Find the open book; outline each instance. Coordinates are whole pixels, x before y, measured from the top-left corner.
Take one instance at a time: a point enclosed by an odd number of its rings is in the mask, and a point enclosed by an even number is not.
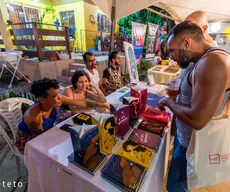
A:
[[[128,191],[135,192],[139,190],[140,188],[146,172],[145,168],[131,161],[117,155],[113,154],[109,160],[103,168],[101,172],[102,178],[106,179],[108,181],[112,184],[114,184],[122,190],[120,191]]]
[[[153,158],[155,154],[155,150],[152,149],[137,143],[130,140],[125,140],[123,144],[120,147],[117,152],[117,155],[121,156],[142,166],[146,168],[147,169],[149,168]]]
[[[75,126],[72,128],[70,128],[70,134],[74,152],[68,157],[69,161],[93,175],[104,161],[106,159],[106,155],[100,152],[99,137],[98,127],[94,125],[87,125],[83,124],[82,126]]]

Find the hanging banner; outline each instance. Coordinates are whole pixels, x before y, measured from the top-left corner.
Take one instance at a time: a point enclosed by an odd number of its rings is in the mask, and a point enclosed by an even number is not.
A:
[[[148,27],[144,24],[143,24],[132,22],[132,43],[134,47],[134,50],[136,58],[137,64],[139,64],[142,58],[142,54],[145,40],[146,32],[146,27]]]
[[[154,57],[154,54],[156,50],[155,49],[156,45],[155,47],[156,43],[156,38],[157,32],[159,28],[159,25],[154,24],[150,23],[148,23],[148,30],[147,45],[146,54],[146,58],[150,57]]]
[[[127,62],[126,68],[128,72],[130,80],[130,82],[140,81],[139,80],[137,67],[136,58],[134,53],[134,49],[133,45],[127,42],[123,42],[124,46],[126,61],[127,61],[126,64]]]

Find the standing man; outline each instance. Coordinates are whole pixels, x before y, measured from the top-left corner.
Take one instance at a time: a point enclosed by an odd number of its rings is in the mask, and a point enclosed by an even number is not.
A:
[[[120,88],[124,86],[124,83],[122,79],[119,67],[120,67],[120,56],[118,52],[116,51],[114,51],[110,53],[109,59],[111,63],[111,66],[105,69],[103,73],[103,82],[102,84],[105,89],[106,93],[109,94]]]
[[[100,79],[98,71],[95,69],[97,64],[96,65],[96,60],[94,54],[90,52],[85,52],[83,55],[83,59],[86,66],[86,68],[84,70],[89,76],[91,82],[95,84],[95,85],[99,87],[100,83]]]
[[[206,41],[210,43],[211,45],[216,47],[217,46],[218,46],[211,36],[208,33],[208,20],[205,12],[203,11],[196,11],[192,13],[186,17],[185,21],[190,21],[197,24],[201,29],[204,37]]]
[[[176,117],[176,121],[177,131],[174,142],[174,150],[168,176],[167,188],[169,192],[188,192],[187,183],[187,175],[186,168],[187,164],[186,157],[186,153],[190,140],[193,129],[198,130],[202,129],[212,118],[221,114],[225,105],[230,97],[230,58],[224,50],[216,50],[204,37],[201,28],[197,25],[189,21],[184,21],[173,28],[169,36],[167,44],[170,53],[170,57],[174,60],[177,61],[181,68],[187,68],[192,61],[194,65],[187,73],[181,84],[181,92],[177,99],[177,102],[170,98],[166,98],[161,100],[158,107],[162,109],[166,106],[173,112]],[[192,86],[192,75],[194,69],[195,77],[195,84]]]

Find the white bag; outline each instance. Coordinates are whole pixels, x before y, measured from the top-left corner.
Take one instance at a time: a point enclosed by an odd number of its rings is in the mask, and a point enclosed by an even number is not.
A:
[[[218,184],[221,182],[230,181],[230,106],[229,100],[225,107],[225,109],[222,115],[218,117],[213,118],[204,128],[198,131],[193,129],[193,131],[188,149],[186,154],[187,162],[187,172],[188,188],[191,189]],[[194,85],[194,69],[193,72],[192,84]]]

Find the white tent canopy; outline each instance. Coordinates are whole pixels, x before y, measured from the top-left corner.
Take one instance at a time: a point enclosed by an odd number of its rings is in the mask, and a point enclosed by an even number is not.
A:
[[[173,0],[93,0],[94,3],[111,19],[112,5],[114,2],[115,12],[115,20],[131,14],[135,12],[139,11],[152,5],[163,9],[167,11],[172,17],[176,21],[183,21],[186,17],[188,15],[193,12],[197,10],[201,10],[206,12],[209,22],[222,21],[226,20],[230,21],[230,8],[228,5],[229,0]]]

